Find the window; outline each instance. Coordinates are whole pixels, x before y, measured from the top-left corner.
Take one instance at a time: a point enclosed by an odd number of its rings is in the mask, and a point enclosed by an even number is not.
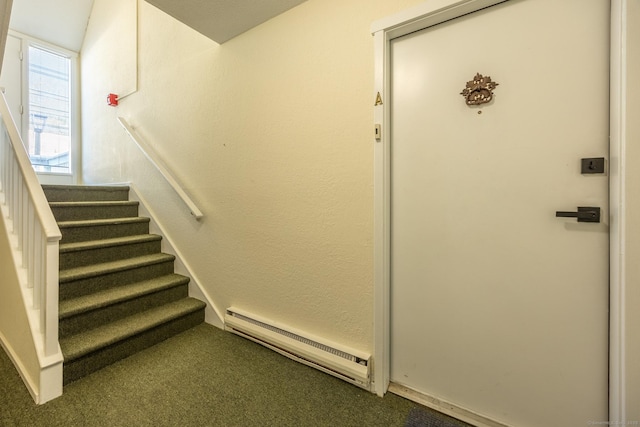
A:
[[[71,174],[70,159],[72,142],[71,135],[71,58],[29,44],[28,53],[28,136],[25,140],[30,158],[36,172],[46,172],[66,174]]]
[[[0,86],[3,90],[12,116],[23,141],[29,157],[41,183],[46,184],[63,184],[70,185],[78,182],[80,167],[80,141],[78,77],[78,57],[77,53],[9,29],[0,79]]]

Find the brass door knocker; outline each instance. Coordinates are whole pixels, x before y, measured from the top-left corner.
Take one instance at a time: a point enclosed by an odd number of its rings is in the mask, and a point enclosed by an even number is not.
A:
[[[465,97],[465,101],[467,105],[479,105],[490,102],[493,98],[493,91],[498,85],[498,83],[492,81],[491,77],[482,75],[478,72],[473,79],[466,83],[466,87],[460,94]]]

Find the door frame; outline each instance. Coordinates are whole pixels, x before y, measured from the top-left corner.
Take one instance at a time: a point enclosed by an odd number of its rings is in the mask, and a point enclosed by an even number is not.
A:
[[[429,0],[412,8],[374,22],[371,27],[374,43],[374,252],[374,326],[373,349],[374,358],[372,391],[382,397],[386,392],[390,381],[390,238],[391,234],[390,219],[391,208],[390,189],[390,107],[385,101],[390,87],[390,40],[509,0]],[[627,0],[610,0],[611,5],[610,44],[610,141],[609,156],[610,252],[609,387],[609,419],[613,421],[625,420],[624,303],[625,270],[624,259],[625,219],[624,213],[626,205],[624,169],[625,164],[626,124],[625,110],[627,86],[626,67],[626,46]]]

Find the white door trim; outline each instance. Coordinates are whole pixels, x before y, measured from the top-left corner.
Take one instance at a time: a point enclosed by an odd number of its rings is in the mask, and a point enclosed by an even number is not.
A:
[[[390,80],[390,60],[388,54],[391,40],[434,25],[509,0],[430,0],[415,7],[372,23],[371,31],[374,37],[375,62],[374,67],[374,125],[381,125],[381,133],[374,140],[374,352],[373,391],[381,396],[387,391],[389,384],[390,356],[390,162],[390,109],[386,102]],[[625,165],[626,121],[625,113],[627,82],[626,78],[626,46],[627,0],[611,0],[610,111],[610,255],[610,281],[609,420],[619,422],[625,420],[624,301],[625,268],[624,261],[625,219],[624,215],[625,201],[624,169]]]

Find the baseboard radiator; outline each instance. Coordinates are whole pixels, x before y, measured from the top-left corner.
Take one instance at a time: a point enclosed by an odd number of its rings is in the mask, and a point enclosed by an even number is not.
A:
[[[303,333],[290,327],[282,325],[246,312],[231,307],[226,310],[225,317],[225,329],[236,334],[258,343],[292,359],[342,379],[363,388],[370,390],[370,355],[349,349]]]

